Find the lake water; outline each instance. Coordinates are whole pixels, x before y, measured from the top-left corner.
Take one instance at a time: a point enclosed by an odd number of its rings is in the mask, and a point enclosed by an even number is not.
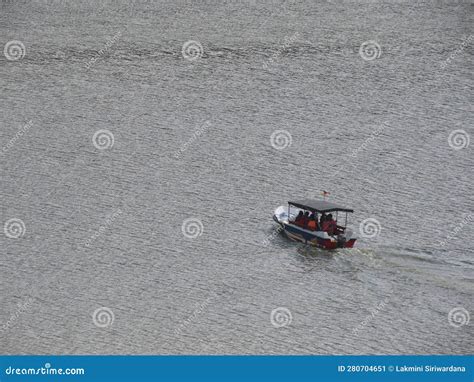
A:
[[[52,0],[0,2],[0,45],[6,49],[0,60],[2,223],[0,273],[0,353],[92,354],[244,354],[473,353],[474,333],[470,316],[474,311],[473,213],[472,96],[472,3],[460,1],[320,1],[129,1],[82,2]],[[277,233],[272,217],[275,208],[297,198],[321,198],[322,189],[330,192],[329,200],[355,209],[348,222],[359,238],[354,249],[325,252],[296,243]]]

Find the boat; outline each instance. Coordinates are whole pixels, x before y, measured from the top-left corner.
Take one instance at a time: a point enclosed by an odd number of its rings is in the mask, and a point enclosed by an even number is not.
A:
[[[311,199],[302,199],[304,200],[289,201],[287,206],[279,206],[275,211],[273,217],[274,221],[280,225],[280,229],[291,239],[315,246],[325,249],[348,248],[352,248],[357,239],[353,234],[352,230],[347,228],[347,221],[348,213],[354,213],[353,209],[343,207],[325,200]],[[319,226],[317,230],[312,230],[305,226],[298,225],[295,221],[300,211],[314,213],[318,218],[318,214],[326,216],[335,212],[335,225],[337,228],[332,232],[323,231]],[[339,213],[345,213],[344,225],[338,222]]]

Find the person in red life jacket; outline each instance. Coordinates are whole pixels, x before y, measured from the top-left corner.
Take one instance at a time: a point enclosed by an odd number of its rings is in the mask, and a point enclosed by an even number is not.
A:
[[[329,214],[323,223],[323,231],[327,232],[329,236],[330,235],[334,235],[336,233],[337,229],[337,225],[335,221],[333,219],[332,214]]]
[[[303,228],[307,228],[307,226],[310,220],[309,217],[309,212],[307,211],[305,211],[302,221],[302,224]]]
[[[303,211],[300,211],[295,219],[294,224],[300,226],[302,226],[303,219],[304,215],[303,216]]]
[[[318,225],[317,216],[316,217],[313,213],[312,218],[312,220],[311,218],[308,224],[308,229],[315,231],[319,230],[318,229]]]
[[[330,229],[332,233],[333,234],[337,234],[337,223],[333,218],[331,213],[329,216],[330,217],[329,222],[330,220]]]
[[[322,213],[321,218],[320,216],[319,226],[320,226],[322,230],[324,230],[323,226],[326,219],[326,217],[325,213]]]
[[[325,219],[322,223],[322,229],[324,232],[328,232],[329,224],[330,223],[326,220]]]

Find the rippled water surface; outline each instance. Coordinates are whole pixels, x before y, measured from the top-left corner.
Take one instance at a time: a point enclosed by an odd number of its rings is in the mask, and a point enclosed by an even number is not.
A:
[[[2,231],[0,269],[0,352],[5,353],[314,353],[473,353],[474,341],[472,321],[474,289],[472,143],[472,49],[473,6],[467,2],[398,2],[228,1],[180,2],[155,2],[4,1],[0,3],[0,46],[17,39],[26,47],[19,61],[0,56],[2,225],[15,218],[19,231]],[[274,231],[273,210],[293,198],[320,197],[323,189],[331,192],[329,199],[355,209],[348,223],[359,236],[355,249],[325,252],[290,241]],[[368,218],[376,220],[373,232],[359,231]],[[359,50],[363,42],[375,42],[374,51]],[[182,47],[187,41],[195,41],[189,50]]]

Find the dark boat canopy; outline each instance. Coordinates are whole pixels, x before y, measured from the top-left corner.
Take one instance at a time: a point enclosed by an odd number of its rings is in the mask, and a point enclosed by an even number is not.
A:
[[[293,206],[314,212],[323,213],[337,211],[348,212],[352,213],[355,211],[352,209],[343,207],[323,200],[309,199],[304,199],[296,201],[289,201],[288,203]]]

